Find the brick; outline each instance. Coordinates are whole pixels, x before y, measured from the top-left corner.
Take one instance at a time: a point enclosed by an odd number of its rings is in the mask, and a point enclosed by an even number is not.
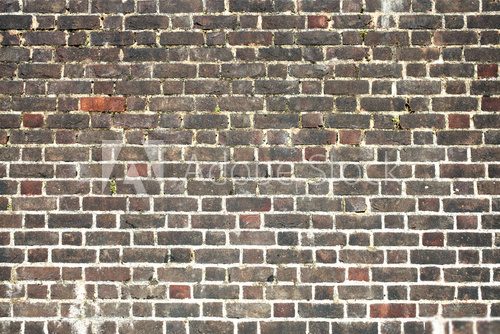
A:
[[[64,11],[65,7],[65,0],[57,0],[53,1],[47,0],[42,0],[40,1],[24,1],[25,5],[24,10],[26,12],[51,13],[59,13]]]
[[[81,16],[59,16],[57,22],[58,28],[65,30],[83,30],[100,29],[100,20],[99,16],[95,15],[83,15]]]
[[[195,304],[181,303],[183,304],[165,303],[159,303],[155,305],[155,310],[158,315],[162,317],[172,318],[189,317],[198,317],[200,314],[199,305]]]
[[[56,64],[47,64],[43,65],[37,64],[22,64],[19,69],[19,77],[29,79],[38,78],[42,78],[46,79],[53,78],[60,78],[61,74],[61,66]]]
[[[468,1],[460,0],[436,0],[436,10],[439,12],[445,12],[443,13],[452,12],[471,12],[479,10],[479,1],[477,0]]]
[[[396,83],[397,89],[398,94],[405,95],[426,95],[439,94],[441,91],[441,83],[436,81],[425,81],[414,80],[410,81],[399,81]]]
[[[308,31],[304,32],[300,32],[295,35],[299,44],[308,45],[335,45],[340,44],[340,34],[336,32],[318,31]]]
[[[470,32],[448,31],[438,31],[434,33],[435,45],[457,45],[476,44],[478,39],[478,35],[474,32]]]
[[[189,326],[190,332],[196,333],[197,332],[201,333],[210,332],[217,332],[223,334],[229,334],[233,333],[233,329],[234,325],[230,322],[220,321],[203,321],[197,320],[195,321],[190,321]]]
[[[376,251],[354,250],[340,250],[340,262],[351,263],[383,263],[383,255],[380,251]]]
[[[204,43],[204,37],[202,33],[194,32],[166,32],[161,34],[160,39],[160,44],[163,45],[200,45]]]
[[[455,263],[455,252],[450,250],[416,250],[411,252],[411,262],[419,264],[448,264]]]
[[[28,15],[0,15],[0,30],[14,30],[12,29],[25,30],[30,29],[32,24],[32,17]]]
[[[125,98],[121,97],[112,97],[114,98],[106,97],[91,97],[87,98],[80,98],[80,106],[81,110],[85,111],[98,112],[120,112],[125,111],[126,106],[125,105]]]
[[[210,30],[222,29],[226,28],[231,29],[235,29],[237,22],[237,18],[233,16],[218,16],[220,15],[214,16],[205,15],[203,16],[193,16],[193,27],[197,29]]]
[[[487,310],[487,305],[483,304],[471,303],[468,304],[462,303],[458,304],[450,304],[443,307],[443,315],[445,318],[452,317],[472,317],[476,316],[479,317],[485,315]]]
[[[169,19],[167,16],[147,15],[132,15],[134,16],[129,16],[125,18],[125,25],[126,29],[139,30],[162,29],[168,28],[169,24]]]
[[[153,71],[154,77],[165,78],[192,78],[196,76],[196,66],[188,64],[156,64]]]
[[[307,19],[307,24],[308,28],[313,28],[311,29],[320,28],[327,28],[328,26],[328,22],[329,20],[327,16],[319,15],[316,15],[312,16],[308,16]]]
[[[96,254],[95,250],[90,250],[68,249],[54,249],[52,252],[52,258],[54,262],[59,263],[94,263],[96,260]]]
[[[387,78],[389,77],[398,78],[402,77],[402,66],[399,64],[361,64],[359,71],[361,77],[378,78]]]
[[[305,318],[315,317],[318,316],[322,318],[339,318],[343,317],[343,309],[342,305],[328,304],[312,304],[298,303],[298,313],[300,317]]]
[[[66,128],[73,129],[78,129],[87,128],[89,124],[89,116],[80,114],[55,114],[51,115],[48,115],[46,121],[47,127],[52,128],[57,128],[62,129]]]
[[[403,29],[420,29],[418,30],[427,29],[437,29],[441,28],[441,17],[437,15],[411,15],[407,16],[401,16],[399,24],[399,27]]]
[[[270,199],[264,198],[240,198],[238,199],[228,199],[227,206],[229,211],[270,211],[271,203]]]
[[[452,268],[448,269],[445,269],[444,274],[445,281],[454,282],[469,282],[473,281],[478,282],[485,282],[489,281],[489,270],[480,268],[463,268],[457,269]]]
[[[377,45],[401,45],[399,46],[409,45],[409,38],[407,32],[380,32],[372,31],[367,33],[365,40],[365,43],[372,46]]]
[[[327,81],[325,84],[325,94],[342,95],[353,95],[364,94],[368,93],[368,81],[346,81],[339,80],[335,81]]]
[[[83,210],[88,211],[95,211],[93,210],[101,211],[125,210],[126,202],[126,198],[98,197],[86,197],[83,202]]]
[[[461,98],[457,97],[436,97],[432,99],[432,106],[434,111],[472,111],[476,109],[478,104],[477,100],[472,98],[465,97]]]
[[[338,12],[340,8],[340,1],[335,0],[331,1],[321,0],[322,1],[306,0],[301,0],[299,3],[300,7],[302,11],[311,12],[320,12],[324,11],[329,12]]]
[[[113,267],[104,267],[100,268],[85,268],[85,274],[86,278],[90,281],[127,281],[131,279],[130,270],[127,268]]]
[[[481,65],[477,65],[478,77],[480,78],[484,78],[497,77],[498,69],[498,65],[496,64],[479,64]]]
[[[16,274],[19,280],[35,280],[54,281],[59,280],[61,276],[60,273],[60,269],[56,267],[48,267],[44,268],[36,267],[21,267],[16,269]]]
[[[372,275],[372,280],[380,282],[413,282],[417,281],[418,276],[415,268],[389,268],[377,267],[371,269]]]
[[[270,45],[272,41],[272,33],[268,32],[230,32],[228,35],[228,42],[233,45]]]
[[[279,333],[284,333],[297,334],[306,332],[306,322],[300,321],[302,322],[296,321],[274,321],[272,322],[262,322],[260,326],[261,332],[263,334]]]
[[[345,278],[345,272],[343,269],[327,268],[311,268],[309,269],[305,269],[301,270],[301,280],[304,282],[314,282],[312,283],[321,282],[343,282]]]
[[[219,299],[223,296],[229,299],[237,299],[238,293],[238,286],[234,285],[223,286],[213,285],[197,285],[194,290],[194,295],[196,298],[215,299]]]
[[[416,304],[371,304],[370,307],[370,316],[373,318],[411,318],[416,316]]]
[[[189,286],[181,285],[173,285],[169,286],[169,294],[170,298],[177,299],[183,299],[190,298],[190,288]]]
[[[449,212],[484,212],[488,210],[489,205],[489,201],[486,199],[479,199],[468,201],[462,198],[457,198],[455,199],[445,199],[443,202],[444,211]]]
[[[25,302],[16,304],[13,310],[14,315],[18,317],[31,317],[38,318],[51,317],[57,315],[57,304],[53,302],[51,303],[47,303],[41,302],[37,303],[29,302]]]

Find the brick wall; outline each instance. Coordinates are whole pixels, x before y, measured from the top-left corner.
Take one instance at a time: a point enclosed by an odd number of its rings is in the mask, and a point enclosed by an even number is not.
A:
[[[500,2],[495,0],[0,0],[0,333],[150,334],[239,333],[500,334],[500,146],[500,85],[498,81]]]

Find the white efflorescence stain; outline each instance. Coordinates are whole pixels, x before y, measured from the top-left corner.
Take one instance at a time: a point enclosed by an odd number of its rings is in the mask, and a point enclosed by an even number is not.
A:
[[[436,317],[431,321],[432,325],[432,334],[445,334],[445,323],[442,317]]]
[[[390,22],[391,14],[395,11],[401,11],[403,8],[403,1],[405,0],[382,0],[381,3],[381,12],[382,10],[381,24],[382,28],[389,28],[390,26]]]
[[[76,298],[75,302],[80,305],[70,305],[69,316],[70,318],[75,319],[71,322],[72,330],[72,334],[87,334],[87,324],[84,318],[84,305],[86,294],[85,285],[83,281],[76,281],[75,284],[75,292]]]

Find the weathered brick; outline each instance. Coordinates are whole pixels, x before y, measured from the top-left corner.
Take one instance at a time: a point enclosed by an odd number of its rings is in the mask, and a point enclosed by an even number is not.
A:
[[[403,29],[420,29],[418,30],[427,29],[437,29],[441,28],[441,17],[437,15],[411,15],[407,16],[405,15],[400,17],[399,27]]]
[[[83,201],[83,210],[88,211],[104,211],[111,210],[109,211],[118,210],[125,210],[126,204],[126,198],[99,197],[86,197]]]
[[[59,263],[92,263],[96,261],[96,250],[65,249],[54,249],[52,252],[52,258],[54,262]]]
[[[12,29],[26,30],[30,29],[32,24],[32,16],[26,15],[0,15],[0,30],[14,30]]]
[[[200,333],[215,332],[223,334],[229,334],[233,333],[233,329],[234,325],[230,322],[209,320],[210,321],[204,321],[197,320],[189,322],[189,328],[190,332],[196,333],[196,332]]]
[[[436,0],[436,10],[439,12],[445,12],[443,13],[452,12],[471,12],[479,10],[479,1],[477,0],[468,1],[460,0]]]
[[[443,315],[445,318],[452,317],[480,317],[485,315],[487,311],[487,304],[467,303],[458,303],[456,304],[448,304],[443,307]]]
[[[81,16],[59,16],[57,22],[58,28],[65,30],[87,30],[96,29],[100,28],[100,20],[99,16],[95,15],[83,15]]]
[[[449,250],[415,250],[411,252],[411,262],[419,264],[450,264],[455,263],[455,251]]]
[[[169,19],[167,16],[147,15],[133,15],[125,18],[125,25],[126,29],[138,30],[142,30],[163,29],[168,28],[169,24]]]
[[[380,251],[355,250],[341,250],[340,253],[340,259],[339,257],[340,262],[351,263],[367,263],[365,264],[373,263],[371,264],[378,263],[383,263],[383,253]]]
[[[300,321],[274,321],[270,322],[262,322],[260,325],[261,332],[262,334],[283,333],[298,334],[306,332],[306,322]]]
[[[60,13],[64,11],[65,7],[66,1],[62,0],[53,0],[55,1],[47,0],[33,1],[29,0],[25,0],[24,3],[24,8],[23,8],[25,12],[50,13]]]
[[[194,32],[166,32],[161,34],[160,40],[160,44],[165,45],[200,45],[204,43],[204,37],[202,33]]]

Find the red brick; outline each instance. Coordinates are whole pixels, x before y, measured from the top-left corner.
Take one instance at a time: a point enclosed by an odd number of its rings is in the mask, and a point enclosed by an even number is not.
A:
[[[304,151],[305,155],[305,159],[308,161],[325,161],[327,157],[327,153],[325,148],[321,147],[306,147]]]
[[[494,97],[483,97],[481,101],[482,109],[484,111],[500,111],[500,98]]]
[[[0,131],[0,145],[4,145],[8,143],[9,139],[9,135],[8,135],[7,131]]]
[[[46,299],[47,297],[48,291],[48,287],[47,285],[37,284],[29,284],[27,287],[27,294],[28,298],[39,299]]]
[[[55,281],[60,279],[60,269],[56,267],[19,267],[16,271],[18,281],[19,280],[32,280]]]
[[[24,127],[35,128],[42,127],[44,122],[44,118],[43,114],[36,114],[27,113],[23,114],[23,125]]]
[[[341,130],[339,133],[340,139],[340,143],[343,144],[352,145],[356,145],[360,144],[362,132],[359,130]]]
[[[40,181],[22,181],[21,186],[21,194],[26,195],[41,195],[42,193],[42,182]]]
[[[411,318],[416,316],[416,304],[371,304],[370,307],[370,317],[375,318]]]
[[[440,202],[439,198],[419,198],[418,201],[418,206],[420,211],[430,211],[439,212]]]
[[[426,246],[434,246],[439,247],[444,245],[444,235],[443,233],[435,232],[430,232],[428,233],[424,233],[423,236],[423,245]]]
[[[294,304],[290,303],[277,303],[273,305],[274,312],[273,310],[273,312],[275,317],[294,317],[295,315],[295,311]]]
[[[248,228],[257,229],[259,228],[261,223],[260,220],[260,216],[258,215],[241,215],[239,219],[239,224],[241,228]]]
[[[449,128],[451,129],[460,128],[469,128],[470,126],[470,116],[467,114],[450,114],[448,117]]]
[[[475,216],[457,216],[456,221],[457,219],[457,229],[476,229],[478,224],[477,217]]]
[[[82,278],[82,269],[80,268],[63,268],[62,271],[62,279],[65,280],[78,280]]]
[[[497,77],[498,71],[498,64],[479,64],[477,69],[479,78],[486,78]]]
[[[349,268],[348,271],[348,279],[352,281],[369,281],[369,272],[368,268]]]
[[[84,98],[80,98],[80,109],[84,111],[95,112],[122,112],[126,110],[125,99],[124,97],[86,97]]]
[[[327,28],[329,23],[328,17],[323,15],[317,15],[313,16],[308,16],[308,27],[311,28]]]
[[[191,297],[190,291],[190,287],[186,285],[172,285],[170,286],[169,287],[169,295],[171,299],[186,299]]]
[[[260,286],[244,286],[243,289],[243,298],[246,299],[262,299],[263,297],[263,288]]]

